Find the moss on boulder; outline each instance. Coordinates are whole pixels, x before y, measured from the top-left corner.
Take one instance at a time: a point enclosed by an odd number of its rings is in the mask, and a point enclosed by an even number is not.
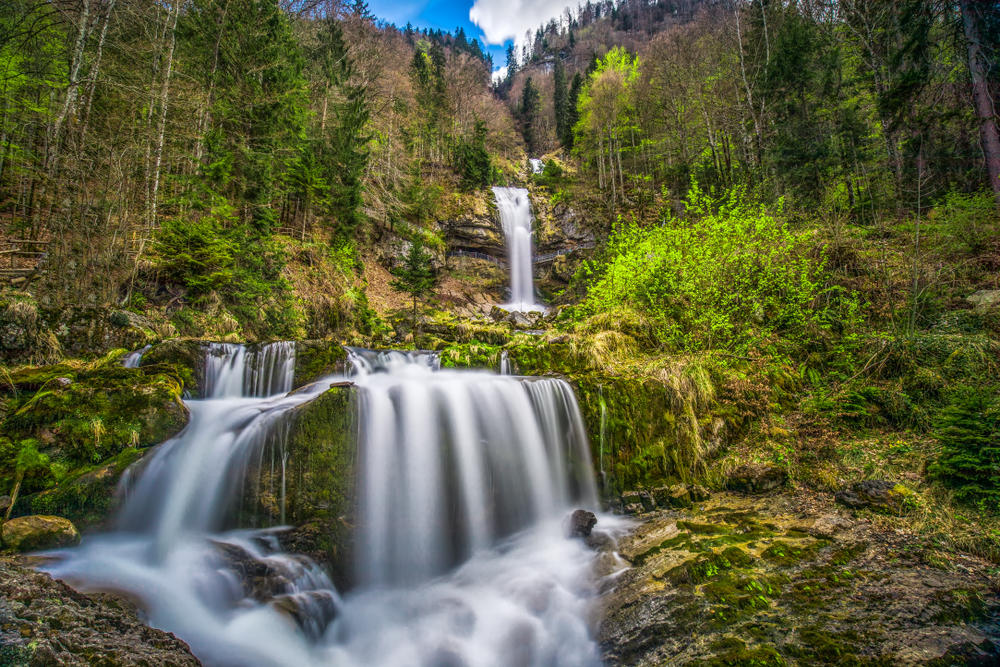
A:
[[[80,534],[72,522],[62,517],[42,515],[32,515],[14,518],[2,524],[2,540],[4,548],[25,552],[66,547],[78,544],[80,540]]]

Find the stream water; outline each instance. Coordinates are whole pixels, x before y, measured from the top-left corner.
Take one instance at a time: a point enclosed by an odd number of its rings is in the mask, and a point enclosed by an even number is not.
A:
[[[256,349],[220,344],[205,348],[204,399],[187,401],[192,420],[181,434],[158,447],[122,480],[127,495],[113,533],[85,537],[80,547],[55,553],[46,570],[81,589],[122,592],[139,603],[151,625],[176,633],[209,665],[599,665],[586,617],[595,587],[592,572],[595,555],[581,541],[565,538],[565,517],[576,506],[596,509],[597,497],[586,437],[572,391],[562,380],[518,378],[481,371],[440,370],[434,354],[351,351],[352,381],[359,392],[359,482],[355,588],[340,595],[321,568],[304,556],[281,552],[275,529],[247,530],[232,525],[250,464],[278,429],[287,428],[287,412],[317,397],[341,377],[331,377],[291,393],[295,345],[275,344]]]

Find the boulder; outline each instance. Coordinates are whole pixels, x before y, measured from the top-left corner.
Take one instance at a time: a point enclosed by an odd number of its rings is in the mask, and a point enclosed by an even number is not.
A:
[[[5,548],[23,552],[59,548],[71,546],[78,544],[80,540],[80,535],[73,523],[67,519],[55,516],[39,515],[30,515],[12,519],[4,523],[2,529],[2,540]]]
[[[641,490],[639,493],[639,499],[644,511],[650,512],[656,509],[656,504],[651,493],[646,490]]]
[[[901,484],[885,480],[867,480],[858,482],[837,492],[835,498],[837,502],[852,509],[868,509],[898,513],[903,509],[908,498],[914,495],[913,491]]]
[[[693,504],[689,490],[685,485],[678,484],[667,487],[659,487],[652,490],[652,495],[657,505],[662,508],[691,508]]]
[[[597,516],[592,512],[580,509],[576,509],[569,517],[567,531],[569,537],[581,537],[585,538],[591,535],[592,529],[597,523]]]
[[[694,502],[702,502],[707,500],[712,496],[708,489],[700,485],[694,484],[688,484],[687,489],[690,499]]]
[[[773,491],[780,488],[786,484],[788,477],[787,470],[776,466],[761,464],[748,464],[739,467],[731,472],[728,476],[726,483],[728,489],[750,494],[758,494]]]
[[[980,290],[965,298],[966,301],[973,305],[976,310],[987,310],[996,306],[1000,306],[1000,290]]]

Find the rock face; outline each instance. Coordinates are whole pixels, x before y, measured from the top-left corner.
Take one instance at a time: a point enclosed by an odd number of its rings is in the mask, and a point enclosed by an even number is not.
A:
[[[700,511],[668,511],[645,515],[634,533],[618,540],[618,551],[633,567],[617,574],[612,566],[604,571],[603,618],[597,633],[606,665],[931,665],[1000,664],[1000,595],[990,574],[991,564],[971,556],[939,553],[934,545],[854,518],[825,497],[806,494],[773,494],[760,498],[726,493],[714,496]]]
[[[86,667],[92,665],[158,665],[178,667],[194,667],[200,664],[190,652],[186,644],[171,634],[146,626],[138,617],[133,607],[122,600],[108,595],[83,595],[44,574],[27,569],[16,558],[0,558],[0,665],[22,665]]]
[[[788,478],[787,470],[775,466],[755,464],[747,464],[739,467],[729,474],[726,484],[728,489],[750,494],[760,494],[776,490],[784,486]]]
[[[2,527],[2,538],[4,547],[12,550],[25,552],[59,548],[71,546],[78,544],[80,540],[80,535],[73,523],[67,519],[61,517],[40,515],[33,515],[14,518],[4,523]]]
[[[911,490],[901,484],[883,480],[868,480],[855,483],[837,493],[835,497],[837,502],[852,509],[871,509],[880,511],[899,512],[903,510],[906,502],[913,494]]]

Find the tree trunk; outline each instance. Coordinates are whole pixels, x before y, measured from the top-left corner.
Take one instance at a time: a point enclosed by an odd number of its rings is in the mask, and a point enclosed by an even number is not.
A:
[[[18,495],[23,479],[24,474],[22,473],[18,474],[10,497],[11,499],[3,520],[5,521],[9,520],[12,512],[17,500]]]
[[[169,89],[176,38],[176,29],[180,6],[180,0],[174,0],[167,18],[169,35],[165,72],[163,76],[160,94],[160,113],[155,151],[153,181],[149,211],[148,228],[153,229],[156,222],[158,192],[160,181],[167,112]]]
[[[49,167],[53,165],[58,156],[60,137],[63,125],[75,104],[79,87],[79,75],[88,33],[90,18],[90,0],[84,0],[79,20],[79,29],[72,55],[66,93],[63,105],[53,124],[52,135],[52,140],[50,144]]]
[[[973,96],[976,113],[979,120],[981,140],[991,187],[993,191],[998,209],[1000,209],[1000,138],[986,76],[986,61],[983,53],[974,0],[960,0],[960,4],[968,50],[969,67],[973,85]]]

